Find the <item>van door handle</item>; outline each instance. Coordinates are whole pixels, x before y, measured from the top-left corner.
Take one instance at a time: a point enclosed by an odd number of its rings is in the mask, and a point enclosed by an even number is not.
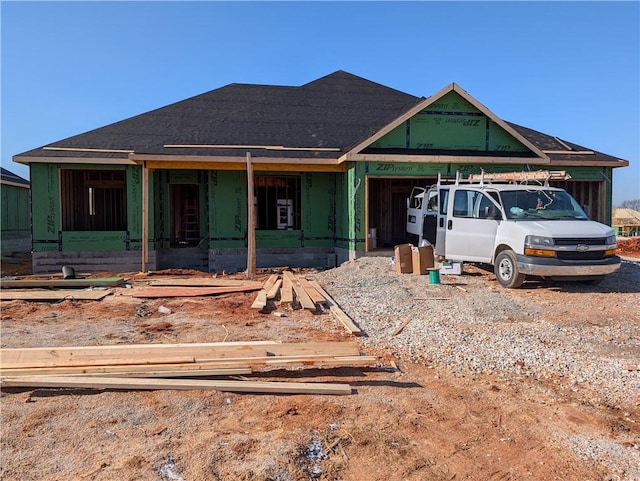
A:
[[[441,229],[444,225],[444,218],[441,217],[439,220],[439,226]]]
[[[447,229],[450,230],[452,229],[452,220],[448,220],[447,225]]]

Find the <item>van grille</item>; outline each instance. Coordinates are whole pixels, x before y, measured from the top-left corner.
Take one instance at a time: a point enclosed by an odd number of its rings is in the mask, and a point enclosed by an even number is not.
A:
[[[601,237],[599,238],[554,238],[555,245],[560,246],[575,245],[579,244],[592,245],[606,245],[606,237]]]
[[[561,260],[572,260],[576,261],[587,260],[600,260],[605,258],[605,252],[607,251],[601,250],[596,251],[588,251],[584,252],[570,251],[557,251],[556,254],[557,258]]]

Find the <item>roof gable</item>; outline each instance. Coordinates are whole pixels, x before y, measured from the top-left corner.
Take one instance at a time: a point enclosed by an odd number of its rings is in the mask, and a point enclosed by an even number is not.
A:
[[[549,160],[546,155],[507,123],[503,121],[453,82],[436,94],[428,98],[373,136],[355,147],[350,153],[382,151],[398,153],[404,149],[407,153],[442,154],[448,151],[460,154],[478,154],[478,155],[535,157],[543,161]]]

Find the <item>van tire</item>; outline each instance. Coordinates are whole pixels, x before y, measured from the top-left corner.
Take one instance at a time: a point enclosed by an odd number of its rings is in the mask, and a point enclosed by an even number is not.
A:
[[[498,254],[495,260],[494,267],[494,272],[497,279],[501,286],[514,289],[520,287],[523,283],[526,276],[518,271],[516,255],[512,250],[504,250]]]

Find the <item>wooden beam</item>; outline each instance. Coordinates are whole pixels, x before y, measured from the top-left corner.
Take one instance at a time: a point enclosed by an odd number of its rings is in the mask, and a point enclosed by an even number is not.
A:
[[[283,281],[281,291],[281,296],[280,300],[282,304],[284,302],[289,303],[293,302],[293,289],[290,277],[283,276]]]
[[[184,297],[207,296],[231,293],[246,292],[255,291],[260,289],[260,285],[249,285],[247,286],[213,287],[164,287],[160,286],[138,287],[131,290],[131,296],[138,298]]]
[[[21,367],[22,363],[37,364],[43,366],[50,365],[66,360],[84,359],[96,357],[115,358],[138,356],[153,358],[158,358],[172,356],[189,356],[197,359],[221,357],[223,353],[234,352],[236,357],[250,357],[252,352],[266,353],[266,356],[309,356],[316,355],[339,356],[350,356],[359,355],[360,351],[357,342],[318,342],[282,343],[271,341],[241,341],[237,342],[161,344],[121,344],[98,346],[49,347],[25,348],[0,348],[0,366],[4,368]]]
[[[268,300],[273,299],[275,299],[277,296],[283,281],[282,279],[278,279],[267,293],[267,296],[266,296]]]
[[[311,281],[311,283],[327,300],[330,310],[334,315],[343,325],[349,332],[355,335],[361,335],[364,333],[362,331],[353,321],[337,304],[325,290],[315,281]]]
[[[202,278],[176,278],[152,280],[149,285],[152,286],[172,286],[195,287],[228,287],[241,286],[261,288],[263,284],[260,282],[254,282],[243,280],[225,279],[201,277]]]
[[[67,290],[37,289],[22,290],[8,289],[3,289],[0,293],[0,300],[20,300],[43,301],[52,301],[68,299],[79,300],[91,300],[98,301],[111,294],[111,290]]]
[[[266,306],[267,302],[267,293],[268,292],[263,289],[261,289],[258,294],[251,306],[251,308],[260,310],[264,308]]]
[[[297,279],[300,283],[300,284],[304,289],[313,302],[317,304],[326,304],[326,298],[306,279],[304,277],[298,276]]]
[[[203,170],[227,170],[244,171],[246,167],[244,158],[205,158],[201,160],[196,160],[190,155],[187,160],[165,160],[147,161],[148,168],[157,169]],[[340,173],[346,171],[346,166],[330,160],[328,163],[322,164],[306,163],[304,158],[294,162],[278,162],[260,163],[255,159],[253,159],[254,167],[254,171],[267,172],[321,172]],[[170,157],[175,159],[175,155]]]
[[[255,276],[256,270],[256,248],[255,223],[256,213],[253,171],[251,157],[251,152],[246,152],[247,198],[247,209],[248,213],[247,220],[247,234],[248,238],[247,257],[247,270],[246,274],[247,278],[251,279]]]
[[[0,288],[17,288],[46,287],[53,288],[57,287],[66,288],[105,287],[115,287],[124,282],[124,278],[120,277],[110,277],[108,278],[96,278],[74,279],[32,279],[4,280],[0,281]]]
[[[347,384],[325,383],[270,382],[178,379],[152,379],[138,378],[124,379],[109,377],[38,376],[24,376],[20,377],[5,377],[1,379],[0,384],[3,388],[10,387],[61,388],[108,389],[141,390],[213,390],[227,392],[251,392],[281,394],[317,394],[346,395],[351,394],[351,387]]]
[[[306,292],[298,280],[291,271],[284,271],[283,275],[289,278],[291,282],[292,286],[297,298],[300,303],[305,309],[316,310],[317,308],[316,304],[312,300]]]
[[[141,272],[146,272],[149,260],[148,244],[149,240],[149,171],[145,162],[142,162],[142,214],[141,218],[142,226],[142,246]]]

